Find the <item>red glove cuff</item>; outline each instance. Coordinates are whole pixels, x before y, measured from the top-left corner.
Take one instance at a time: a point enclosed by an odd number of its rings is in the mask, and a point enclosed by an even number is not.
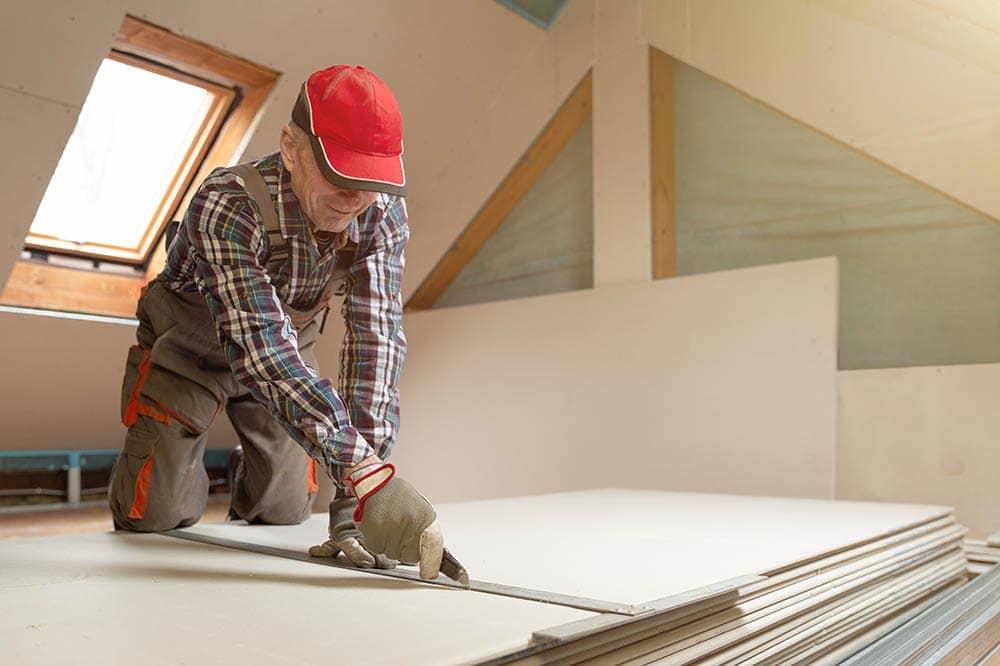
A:
[[[395,474],[395,467],[391,464],[386,463],[378,466],[371,471],[367,468],[362,471],[366,473],[356,479],[348,477],[347,481],[358,500],[358,505],[353,514],[353,518],[356,524],[363,519],[366,499],[389,483]]]

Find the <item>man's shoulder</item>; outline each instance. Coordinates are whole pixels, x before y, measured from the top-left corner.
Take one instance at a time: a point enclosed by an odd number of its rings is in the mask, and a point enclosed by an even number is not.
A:
[[[382,223],[392,227],[406,227],[408,223],[406,206],[404,197],[396,195],[384,193],[379,193],[374,205],[380,212],[379,218]]]
[[[251,167],[257,170],[264,179],[266,184],[272,189],[276,186],[279,174],[280,164],[280,153],[273,153],[262,158],[227,167],[217,167],[211,171],[202,183],[199,189],[208,192],[217,192],[245,198],[250,196],[241,178],[234,169],[241,167]]]

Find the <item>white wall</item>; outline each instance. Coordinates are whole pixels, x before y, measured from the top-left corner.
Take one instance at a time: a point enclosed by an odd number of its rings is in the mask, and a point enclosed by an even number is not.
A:
[[[788,264],[407,314],[405,323],[410,350],[401,385],[402,431],[393,458],[400,471],[436,501],[528,494],[585,487],[621,486],[831,498],[834,492],[837,272],[834,258]],[[328,344],[320,365],[337,366]]]
[[[1000,529],[1000,411],[997,406],[1000,395],[1000,364],[847,371],[839,373],[837,496],[847,499],[897,501],[954,505],[958,520],[977,532],[988,533]]]
[[[127,349],[135,343],[136,326],[128,323],[30,316],[2,311],[0,315],[0,328],[3,344],[3,385],[0,389],[2,417],[0,424],[0,450],[87,449],[116,449],[122,446],[125,428],[121,423],[120,402],[122,379]],[[209,448],[227,448],[238,440],[225,416],[218,419],[209,434]],[[52,340],[53,321],[58,324],[59,338]]]

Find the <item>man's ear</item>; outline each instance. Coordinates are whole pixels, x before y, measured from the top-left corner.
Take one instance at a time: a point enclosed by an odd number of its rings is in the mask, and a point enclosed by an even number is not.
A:
[[[288,125],[282,127],[280,139],[280,150],[283,163],[285,167],[289,172],[293,172],[297,166],[296,159],[296,141]]]

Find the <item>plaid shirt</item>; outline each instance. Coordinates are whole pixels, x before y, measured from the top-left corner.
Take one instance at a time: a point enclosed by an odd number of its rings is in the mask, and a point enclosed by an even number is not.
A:
[[[306,220],[291,188],[290,177],[277,153],[254,163],[275,199],[281,230],[288,245],[289,258],[271,275],[263,268],[268,254],[268,235],[250,197],[236,176],[223,168],[214,170],[195,194],[170,250],[161,279],[173,291],[201,291],[215,322],[220,342],[237,380],[280,421],[293,438],[341,484],[343,470],[371,455],[388,458],[399,428],[398,385],[407,346],[402,326],[401,280],[404,263],[404,248],[409,236],[405,203],[400,197],[380,193],[375,203],[348,228],[348,235],[359,246],[346,275],[346,291],[342,311],[347,329],[340,360],[339,395],[330,379],[321,377],[300,358],[296,333],[283,303],[300,310],[312,309],[323,294],[335,264],[335,251],[320,252],[310,238]]]

